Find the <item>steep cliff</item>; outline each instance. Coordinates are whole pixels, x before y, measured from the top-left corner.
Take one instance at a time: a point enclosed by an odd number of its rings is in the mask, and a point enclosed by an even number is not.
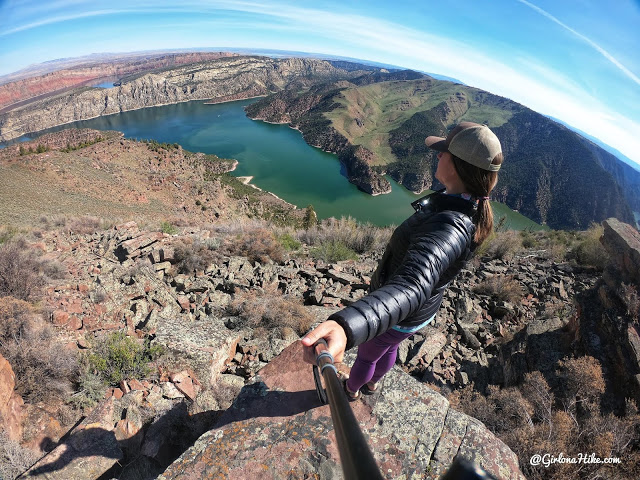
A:
[[[103,89],[86,87],[53,96],[12,110],[0,115],[0,141],[6,141],[28,133],[79,120],[148,107],[194,100],[226,101],[264,95],[281,89],[295,79],[301,87],[319,79],[330,80],[360,76],[362,71],[347,71],[336,68],[328,61],[295,58],[283,59],[274,59],[263,57],[231,57],[217,60],[161,70],[133,77],[115,88]]]
[[[621,161],[614,155],[604,150],[586,138],[581,138],[581,140],[594,157],[603,168],[612,175],[615,180],[622,188],[626,199],[633,210],[640,212],[640,195],[636,194],[640,191],[640,172],[630,166],[626,163]]]
[[[340,106],[334,99],[342,89],[351,84],[341,81],[311,87],[300,95],[297,86],[290,86],[285,90],[247,106],[246,111],[248,116],[255,120],[262,120],[274,123],[286,123],[302,132],[303,137],[308,144],[336,154],[344,167],[346,175],[349,181],[365,192],[374,195],[388,193],[391,188],[390,183],[374,169],[377,162],[375,154],[361,145],[353,146],[345,136],[334,128],[324,114]],[[365,75],[355,80],[357,82],[372,75]]]

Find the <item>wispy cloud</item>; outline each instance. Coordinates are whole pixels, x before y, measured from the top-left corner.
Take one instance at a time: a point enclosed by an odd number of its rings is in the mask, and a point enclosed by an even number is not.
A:
[[[47,18],[43,18],[39,20],[14,27],[0,32],[0,36],[6,36],[23,31],[48,25],[73,20],[90,17],[115,14],[119,12],[115,10],[95,10],[97,11],[80,12],[72,14],[55,16]]]
[[[517,0],[521,3],[532,9],[559,25],[579,38],[592,47],[604,57],[619,69],[629,78],[639,85],[640,85],[640,78],[637,76],[627,68],[611,54],[588,37],[578,32],[561,21],[543,9],[525,0]]]

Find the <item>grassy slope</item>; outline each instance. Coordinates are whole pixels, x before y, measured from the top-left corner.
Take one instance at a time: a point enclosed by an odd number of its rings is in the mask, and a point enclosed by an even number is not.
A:
[[[493,127],[499,126],[508,121],[512,114],[509,110],[489,104],[484,103],[484,94],[475,89],[448,82],[426,79],[415,80],[382,82],[360,87],[353,87],[342,92],[334,100],[342,106],[324,115],[332,122],[333,127],[355,145],[361,145],[374,152],[380,165],[384,165],[397,161],[389,145],[389,132],[396,129],[418,112],[427,111],[446,101],[457,92],[465,92],[469,101],[469,110],[456,121],[464,120],[487,124]],[[354,117],[362,121],[361,125],[355,122]]]

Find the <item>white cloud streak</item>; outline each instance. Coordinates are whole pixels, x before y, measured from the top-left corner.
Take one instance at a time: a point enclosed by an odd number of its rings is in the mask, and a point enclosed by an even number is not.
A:
[[[518,0],[518,1],[559,25],[592,47],[605,58],[619,69],[629,78],[639,85],[640,85],[640,78],[628,69],[611,54],[603,48],[586,36],[582,34],[565,24],[555,17],[541,8],[525,0]]]

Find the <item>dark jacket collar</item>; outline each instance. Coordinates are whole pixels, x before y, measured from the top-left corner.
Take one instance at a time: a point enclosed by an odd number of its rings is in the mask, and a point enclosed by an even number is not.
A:
[[[433,212],[438,212],[446,210],[451,210],[460,212],[470,217],[474,215],[476,211],[476,203],[458,196],[445,194],[443,188],[442,190],[436,191],[413,202],[412,205],[416,211],[420,211],[425,210]]]

